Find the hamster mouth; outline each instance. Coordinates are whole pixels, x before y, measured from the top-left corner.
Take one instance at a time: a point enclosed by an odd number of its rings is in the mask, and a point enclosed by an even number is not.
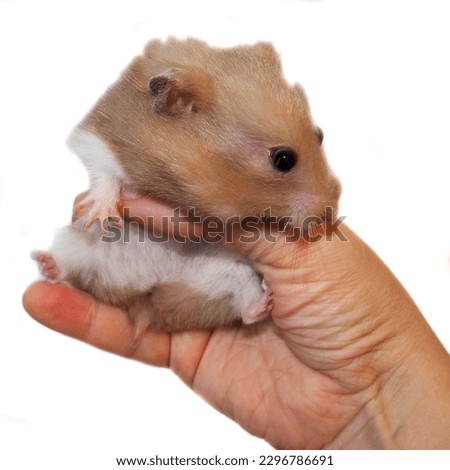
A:
[[[287,226],[288,229],[295,229],[305,233],[311,230],[315,231],[317,229],[323,230],[327,231],[329,227],[333,226],[333,225],[337,219],[337,205],[330,205],[332,204],[323,206],[317,211],[308,211],[305,213],[304,211],[293,213]]]
[[[281,212],[290,215],[277,215],[278,211],[274,213],[273,209],[269,207],[262,212],[244,217],[233,217],[224,224],[225,228],[237,222],[244,229],[252,231],[263,231],[271,233],[280,232],[291,232],[301,236],[305,235],[306,237],[313,236],[318,232],[325,233],[332,229],[337,219],[337,206],[321,204],[315,211],[304,207],[303,210],[292,211],[289,213],[286,209]]]
[[[262,226],[276,229],[280,231],[283,231],[292,226],[293,218],[292,216],[283,216],[281,217],[273,215],[270,207],[264,211],[264,213],[258,216],[255,216],[255,218]]]

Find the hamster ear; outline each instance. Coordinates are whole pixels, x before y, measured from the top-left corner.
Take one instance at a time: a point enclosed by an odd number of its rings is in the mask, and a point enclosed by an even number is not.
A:
[[[265,64],[270,64],[270,67],[280,73],[282,69],[280,57],[278,53],[272,44],[268,42],[257,42],[253,47],[262,57]]]
[[[172,116],[177,116],[199,112],[202,108],[206,107],[210,101],[211,97],[211,85],[208,77],[204,72],[171,68],[151,77],[148,88],[155,98],[154,103],[155,111],[161,114]]]

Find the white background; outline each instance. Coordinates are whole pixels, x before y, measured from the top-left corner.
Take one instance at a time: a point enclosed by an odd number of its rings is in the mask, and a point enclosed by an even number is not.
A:
[[[83,167],[64,145],[68,133],[134,55],[138,54],[148,39],[170,35],[199,37],[219,46],[259,40],[272,40],[282,55],[287,78],[302,83],[308,94],[315,119],[325,132],[325,148],[330,162],[344,187],[340,213],[347,216],[347,222],[375,249],[407,288],[446,347],[450,348],[450,220],[449,216],[450,38],[449,17],[445,0],[352,0],[204,1],[11,1],[0,0],[0,241],[1,296],[0,325],[0,461],[8,460],[7,469],[24,468],[26,462],[51,468],[115,469],[114,457],[129,456],[219,454],[226,456],[267,453],[272,449],[209,407],[169,372],[119,358],[53,332],[32,321],[21,307],[21,293],[38,274],[28,255],[31,249],[48,247],[55,228],[68,223],[73,197],[88,185]]]

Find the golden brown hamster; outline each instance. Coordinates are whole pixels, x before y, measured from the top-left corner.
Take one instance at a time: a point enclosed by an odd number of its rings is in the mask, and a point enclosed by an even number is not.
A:
[[[105,242],[97,224],[112,216],[120,216],[117,206],[123,184],[130,186],[138,193],[156,198],[176,207],[194,207],[198,215],[219,217],[222,221],[265,216],[268,210],[274,218],[291,217],[291,225],[300,227],[308,216],[324,217],[326,207],[336,208],[341,187],[328,166],[321,146],[323,134],[313,122],[305,94],[298,85],[289,85],[283,77],[279,58],[272,45],[265,43],[227,48],[216,48],[196,39],[179,40],[171,38],[166,41],[154,40],[147,44],[142,55],[136,57],[72,133],[67,144],[84,162],[90,176],[90,190],[81,205],[86,208],[85,214],[59,233],[50,251],[34,253],[44,276],[53,281],[66,281],[93,294],[102,300],[125,307],[140,326],[172,331],[194,328],[214,328],[239,322],[252,323],[267,317],[271,308],[271,293],[245,258],[218,245],[174,242],[158,243],[142,236],[142,228],[124,222],[132,241]]]

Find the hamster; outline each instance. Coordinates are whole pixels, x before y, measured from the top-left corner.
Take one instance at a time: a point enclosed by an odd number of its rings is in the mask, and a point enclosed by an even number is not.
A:
[[[242,322],[249,324],[267,318],[272,307],[271,291],[245,258],[216,244],[200,243],[155,242],[142,235],[144,229],[125,221],[121,227],[130,231],[130,241],[105,242],[100,227],[110,217],[122,218],[117,206],[123,184],[140,194],[161,200],[174,207],[194,207],[197,215],[218,217],[225,222],[246,217],[263,218],[269,209],[271,217],[280,218],[290,217],[290,225],[300,227],[308,216],[325,217],[326,207],[337,208],[341,186],[327,164],[322,147],[323,132],[313,123],[306,96],[300,86],[288,84],[283,77],[279,57],[271,44],[265,43],[227,48],[216,48],[196,39],[178,40],[170,37],[167,41],[153,40],[146,45],[143,53],[134,59],[71,134],[67,144],[86,166],[90,177],[90,190],[80,204],[82,215],[60,231],[49,251],[33,253],[44,276],[52,282],[66,282],[91,293],[101,300],[126,308],[140,328],[151,328],[171,332],[193,328],[211,329]]]

